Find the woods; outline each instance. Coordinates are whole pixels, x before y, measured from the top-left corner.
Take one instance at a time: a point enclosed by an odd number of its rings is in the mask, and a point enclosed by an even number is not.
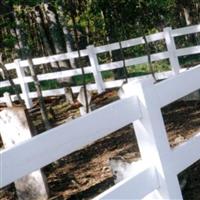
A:
[[[200,19],[199,12],[200,6],[198,0],[187,1],[173,0],[162,1],[152,0],[147,2],[143,0],[139,1],[135,1],[131,0],[127,1],[123,0],[121,1],[113,0],[109,1],[103,0],[72,0],[42,1],[38,0],[32,1],[21,1],[3,0],[0,5],[0,35],[1,47],[0,51],[5,55],[5,62],[9,62],[17,58],[26,59],[30,48],[32,51],[32,57],[52,55],[84,48],[90,44],[99,45],[123,40],[158,31],[164,27],[170,25],[176,28],[177,27],[199,23]],[[51,70],[65,68],[75,68],[78,64],[76,60],[72,59],[68,61],[56,63],[51,63],[51,65],[44,66],[44,70]],[[117,56],[120,55],[120,52],[116,52]],[[115,54],[112,59],[116,59]]]

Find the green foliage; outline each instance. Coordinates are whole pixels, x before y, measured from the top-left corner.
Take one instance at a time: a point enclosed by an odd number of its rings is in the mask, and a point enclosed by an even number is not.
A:
[[[11,5],[17,5],[30,6],[34,6],[43,2],[43,0],[4,0],[5,3]]]
[[[4,96],[2,95],[6,92],[8,92],[12,95],[13,94],[15,94],[15,92],[13,88],[8,86],[9,87],[0,88],[0,96]],[[21,91],[21,89],[19,85],[17,85],[18,91],[22,92]]]
[[[8,10],[14,12],[20,23],[17,26],[16,18],[13,18],[12,14],[0,17],[0,35],[1,51],[5,51],[7,61],[14,57],[19,57],[23,59],[30,53],[34,56],[43,56],[48,54],[41,35],[45,36],[53,55],[55,52],[55,42],[62,52],[66,52],[66,43],[68,42],[63,32],[63,26],[65,26],[71,35],[71,43],[72,49],[76,49],[75,34],[73,28],[75,27],[78,31],[78,42],[79,48],[83,49],[89,44],[102,45],[108,43],[114,42],[162,31],[165,26],[181,27],[185,25],[185,21],[183,8],[187,8],[190,12],[190,18],[194,24],[199,22],[199,12],[194,5],[199,5],[198,0],[185,1],[175,0],[116,0],[57,0],[53,1],[33,0],[3,0]],[[139,46],[132,48],[124,49],[124,53],[127,58],[132,55],[139,56],[145,53],[144,47]],[[43,8],[45,3],[49,5],[51,11],[53,11],[56,17],[56,23],[48,23],[48,12],[44,12]],[[41,23],[44,33],[42,33],[38,26],[35,14],[35,10],[39,10],[39,14],[42,20]],[[158,44],[151,44],[152,53],[165,48],[164,43]],[[186,45],[191,44],[193,41],[187,38],[179,38],[176,44]],[[21,40],[11,32],[11,29],[15,30],[18,28],[21,35]],[[18,50],[14,47],[20,42],[24,45],[22,49]],[[107,62],[104,56],[103,62]],[[73,24],[73,17],[76,23]]]
[[[2,42],[3,46],[6,46],[8,48],[13,48],[16,42],[17,42],[15,37],[14,37],[11,35],[7,35],[7,37],[3,38]]]
[[[59,88],[60,86],[60,85],[57,80],[46,80],[44,81],[40,81],[40,85],[42,90],[55,89]],[[36,91],[36,89],[34,83],[29,83],[29,87],[30,91]]]

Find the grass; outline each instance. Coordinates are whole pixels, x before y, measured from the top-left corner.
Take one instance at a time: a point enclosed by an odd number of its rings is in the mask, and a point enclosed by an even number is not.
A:
[[[182,67],[189,67],[195,65],[200,64],[200,54],[194,54],[196,55],[192,55],[184,56],[180,57],[180,58],[179,60]]]
[[[0,96],[3,96],[4,93],[7,92],[11,94],[15,94],[15,92],[13,88],[8,86],[9,87],[0,88]],[[21,92],[21,89],[19,85],[17,85],[15,86],[19,89],[17,90]]]
[[[43,81],[40,81],[40,85],[42,90],[54,89],[59,88],[59,84],[57,80],[47,80]],[[35,86],[33,82],[32,82],[28,84],[29,86],[29,88],[31,92],[36,91],[36,90]]]

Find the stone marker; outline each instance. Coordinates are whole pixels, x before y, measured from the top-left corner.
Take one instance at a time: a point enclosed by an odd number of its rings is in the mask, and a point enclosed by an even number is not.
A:
[[[26,113],[23,108],[18,107],[14,107],[12,108],[6,108],[2,111],[0,113],[0,132],[1,136],[4,146],[5,149],[10,148],[16,144],[17,144],[31,138],[32,137],[30,125],[29,120],[27,120]],[[34,172],[21,178],[16,181],[15,180],[15,185],[17,193],[18,199],[21,200],[47,200],[48,198],[48,189],[45,178],[41,170],[38,170]]]
[[[7,92],[6,92],[2,95],[4,95],[5,102],[7,107],[13,107],[13,105],[10,94]]]
[[[71,87],[65,87],[64,89],[66,101],[68,104],[73,104],[74,102],[74,97]]]

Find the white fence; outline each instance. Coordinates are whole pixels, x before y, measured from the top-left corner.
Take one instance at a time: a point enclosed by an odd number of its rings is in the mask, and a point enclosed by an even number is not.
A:
[[[177,37],[189,34],[192,34],[200,32],[200,25],[195,25],[191,26],[172,30],[172,28],[168,27],[164,29],[164,31],[147,36],[147,42],[153,42],[163,40],[165,40],[167,48],[167,51],[151,54],[151,61],[157,61],[167,59],[169,59],[171,67],[171,71],[163,73],[158,73],[156,78],[165,78],[175,74],[178,74],[180,70],[180,66],[179,62],[178,57],[187,55],[200,54],[200,45],[178,49],[177,50],[174,38]],[[98,59],[98,54],[108,52],[115,50],[120,49],[119,43],[114,43],[106,45],[95,47],[93,45],[89,46],[85,49],[80,51],[81,57],[88,56],[90,61],[90,65],[84,68],[86,74],[91,73],[93,74],[95,80],[95,84],[88,84],[87,87],[90,90],[98,90],[99,93],[103,91],[107,88],[120,87],[124,80],[108,81],[104,82],[101,73],[102,71],[111,70],[123,67],[123,61],[119,61],[103,64],[99,64]],[[29,91],[28,83],[33,82],[33,78],[29,76],[25,76],[24,67],[28,66],[28,60],[15,60],[15,63],[6,64],[6,67],[8,70],[15,69],[17,74],[18,78],[14,79],[15,83],[20,85],[22,90],[22,97],[25,101],[27,108],[30,108],[32,105],[32,99],[37,97],[37,93]],[[34,58],[33,60],[34,66],[54,62],[66,60],[72,58],[78,58],[78,52],[70,52],[72,53],[67,53],[45,57],[38,58]],[[81,69],[73,69],[59,72],[48,73],[44,74],[38,75],[38,79],[41,81],[45,80],[56,79],[75,76],[81,74]],[[125,61],[126,67],[139,64],[147,63],[148,61],[147,55],[135,58],[127,59]],[[127,48],[145,43],[144,39],[141,37],[120,42],[122,43],[122,48]],[[62,88],[60,89],[46,90],[42,92],[44,96],[60,95],[64,94],[64,89]],[[0,84],[0,88],[2,88],[10,85],[8,81],[2,81]],[[81,86],[72,87],[74,93],[79,92]],[[7,100],[3,97],[0,98],[0,103]],[[16,99],[16,95],[12,95],[12,100]],[[133,77],[128,80],[134,79]]]
[[[137,81],[133,81],[124,85],[123,90],[123,98],[111,104],[101,108],[77,119],[38,135],[27,141],[17,145],[12,148],[4,150],[0,152],[1,162],[1,172],[0,188],[27,174],[40,168],[91,143],[128,124],[133,123],[140,152],[143,165],[129,177],[125,179],[106,191],[99,195],[94,199],[141,199],[150,195],[157,195],[157,199],[183,199],[177,178],[177,174],[200,159],[200,133],[196,134],[193,138],[173,149],[170,148],[161,112],[161,108],[170,103],[200,88],[200,83],[199,79],[200,73],[200,65],[197,66],[161,82],[154,84],[151,79]]]

